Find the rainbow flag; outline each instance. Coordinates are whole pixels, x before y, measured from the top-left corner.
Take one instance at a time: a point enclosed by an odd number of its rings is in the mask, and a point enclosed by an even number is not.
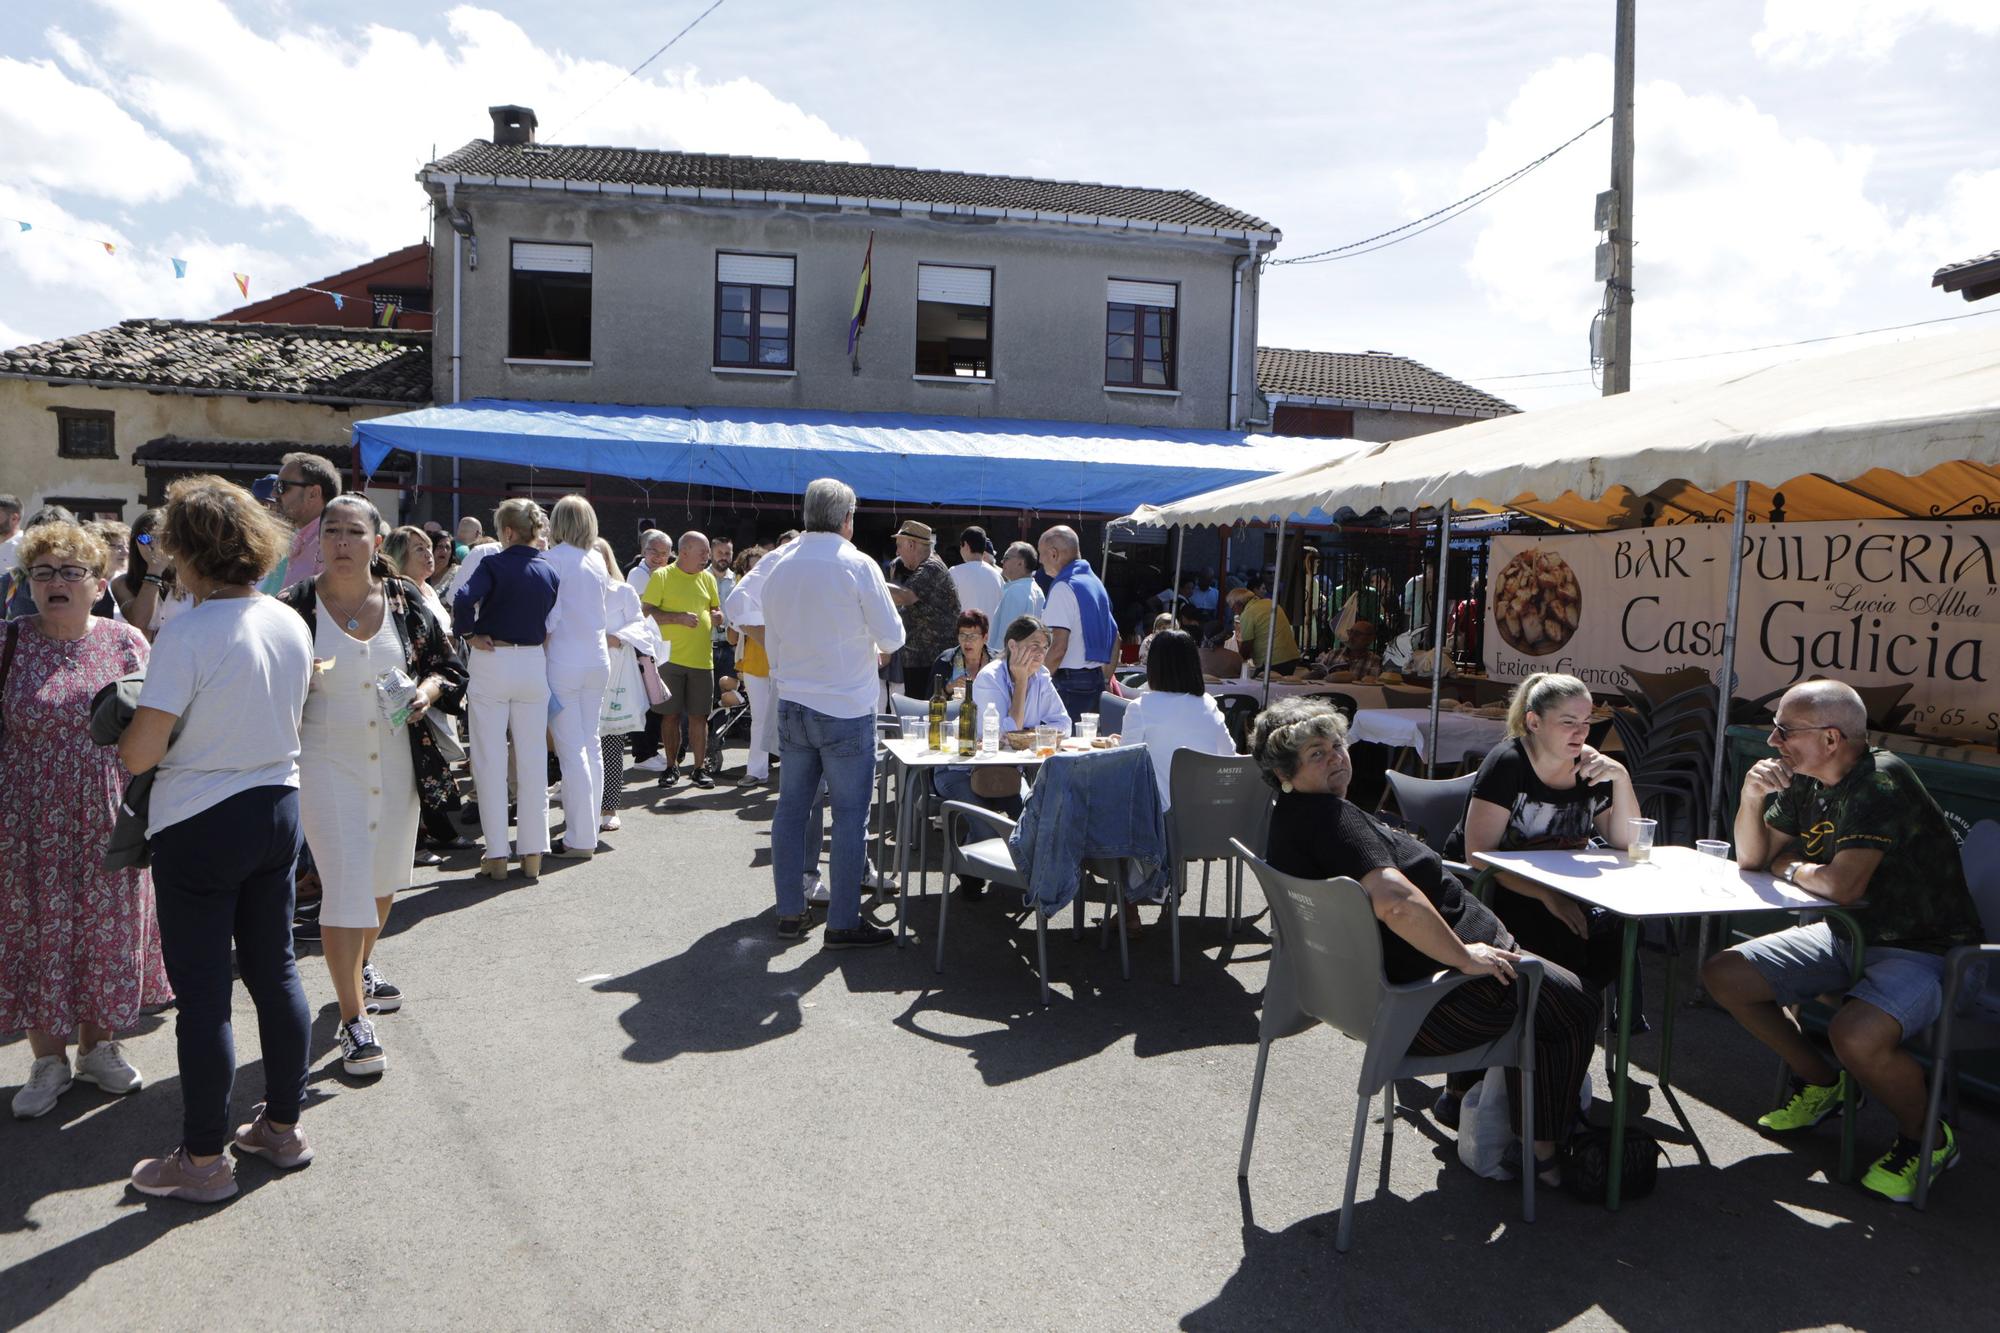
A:
[[[859,338],[866,322],[872,290],[872,253],[873,235],[871,231],[857,287],[848,334],[847,348],[851,359],[856,357]]]
[[[250,279],[248,275],[240,273],[232,273],[233,278],[238,286],[243,297],[247,298]]]
[[[393,328],[397,327],[400,312],[399,303],[395,298],[390,298],[384,301],[376,318],[376,326],[382,328]]]

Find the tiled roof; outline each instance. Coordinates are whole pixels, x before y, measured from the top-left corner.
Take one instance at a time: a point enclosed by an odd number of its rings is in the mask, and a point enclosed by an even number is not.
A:
[[[352,445],[261,440],[255,441],[204,439],[168,435],[149,440],[133,451],[133,461],[143,466],[173,470],[214,469],[231,472],[254,471],[261,473],[277,473],[284,455],[296,452],[309,452],[325,459],[345,478],[354,464]],[[408,471],[413,461],[403,450],[392,450],[376,473]]]
[[[1988,254],[1942,266],[1934,273],[1932,285],[1943,288],[1946,292],[1962,292],[1964,300],[1971,301],[2000,293],[2000,249]]]
[[[1257,349],[1258,390],[1268,396],[1324,400],[1338,405],[1423,411],[1482,418],[1511,414],[1519,410],[1513,405],[1405,357],[1384,352],[1342,353],[1263,347]]]
[[[429,403],[431,396],[430,334],[426,332],[295,325],[136,318],[95,332],[0,351],[0,377],[55,380],[255,396],[281,396],[330,403]]]
[[[569,145],[497,145],[477,139],[426,167],[426,173],[652,188],[654,190],[718,191],[760,198],[766,194],[909,202],[974,210],[1008,210],[1031,215],[1083,215],[1173,228],[1274,232],[1272,224],[1191,191],[1141,188],[894,166]]]

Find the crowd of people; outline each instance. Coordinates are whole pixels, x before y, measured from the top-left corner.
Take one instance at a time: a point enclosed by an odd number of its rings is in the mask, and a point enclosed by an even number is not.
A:
[[[830,478],[804,491],[801,530],[741,552],[701,533],[642,533],[638,561],[623,574],[585,498],[505,500],[485,525],[393,528],[321,458],[297,453],[254,491],[214,477],[186,477],[126,531],[0,501],[10,599],[0,685],[0,1032],[26,1031],[32,1064],[11,1105],[23,1119],[46,1114],[78,1079],[123,1094],[144,1083],[118,1040],[146,1013],[173,1004],[184,1117],[180,1142],[132,1170],[140,1192],[213,1203],[237,1191],[228,1147],[289,1170],[313,1158],[301,1121],[310,1022],[294,940],[318,937],[336,1000],[341,1067],[372,1079],[389,1063],[378,1019],[403,1007],[376,947],[424,848],[471,847],[454,822],[468,764],[482,878],[539,877],[544,859],[598,856],[629,770],[673,781],[713,787],[708,717],[718,698],[748,705],[752,724],[741,786],[778,781],[770,847],[776,935],[806,937],[823,900],[825,949],[876,948],[894,937],[862,914],[879,718],[892,691],[997,715],[1006,731],[1070,727],[1115,690],[1118,635],[1107,590],[1066,525],[996,553],[983,528],[966,528],[948,567],[927,524],[903,522],[881,563],[854,546],[855,492]],[[1431,1012],[1412,1049],[1443,1054],[1486,1044],[1513,1024],[1515,965],[1539,957],[1532,1171],[1558,1181],[1607,993],[1618,974],[1615,921],[1504,874],[1490,906],[1445,861],[1489,851],[1624,845],[1639,800],[1625,767],[1589,744],[1591,692],[1575,677],[1540,674],[1515,690],[1507,739],[1479,765],[1462,825],[1440,849],[1350,802],[1345,721],[1327,701],[1291,698],[1257,717],[1248,748],[1275,791],[1266,856],[1291,875],[1358,881],[1380,922],[1385,976],[1394,984],[1450,968],[1474,977]],[[1773,1134],[1804,1132],[1836,1109],[1850,1077],[1894,1114],[1899,1137],[1863,1182],[1890,1199],[1910,1196],[1926,1099],[1923,1071],[1901,1047],[1939,1015],[1944,951],[1981,933],[1948,826],[1907,765],[1867,743],[1865,709],[1849,686],[1818,680],[1785,694],[1770,736],[1779,757],[1750,768],[1734,833],[1739,860],[1837,904],[1869,899],[1870,944],[1851,988],[1845,948],[1825,926],[1807,926],[1721,951],[1704,966],[1710,993],[1793,1070],[1793,1097],[1759,1124]],[[1174,753],[1237,753],[1204,681],[1200,642],[1170,618],[1144,646],[1146,688],[1125,708],[1122,742],[1145,745],[1164,808]],[[256,1006],[265,1095],[246,1122],[231,1129],[233,976]],[[1278,607],[1242,588],[1224,600],[1253,659],[1281,669],[1299,653]],[[1028,791],[1020,768],[985,764],[939,770],[938,793],[1018,815]],[[1782,1007],[1825,991],[1844,993],[1826,1057]],[[1454,1078],[1433,1109],[1452,1128],[1465,1084]],[[1947,1124],[1932,1168],[1956,1161],[1958,1140]],[[560,785],[561,841],[551,840],[551,773]],[[826,820],[833,826],[825,877],[817,869]]]

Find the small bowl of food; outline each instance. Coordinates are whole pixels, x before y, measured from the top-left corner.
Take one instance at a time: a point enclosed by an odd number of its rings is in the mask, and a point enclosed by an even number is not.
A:
[[[1012,731],[1003,734],[1001,741],[1004,748],[1013,751],[1027,751],[1034,747],[1036,737],[1033,729]]]

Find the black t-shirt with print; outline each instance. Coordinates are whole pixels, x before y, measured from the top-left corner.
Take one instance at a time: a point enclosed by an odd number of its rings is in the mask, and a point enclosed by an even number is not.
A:
[[[1766,798],[1764,818],[1769,827],[1795,838],[1794,849],[1810,863],[1826,865],[1842,850],[1878,850],[1884,855],[1868,882],[1862,924],[1868,944],[1942,953],[1956,945],[1981,942],[1982,927],[1965,879],[1957,841],[1941,809],[1908,764],[1887,750],[1872,747],[1840,782],[1829,788],[1807,776],[1795,775],[1787,788]]]
[[[1609,782],[1560,788],[1551,787],[1537,775],[1522,738],[1516,737],[1488,752],[1475,777],[1470,796],[1507,809],[1508,821],[1496,851],[1581,850],[1597,837],[1596,819],[1612,804],[1612,787]],[[1447,842],[1447,854],[1457,860],[1464,860],[1464,819]]]
[[[1447,870],[1437,853],[1410,835],[1386,825],[1338,796],[1294,792],[1281,794],[1274,805],[1265,859],[1276,869],[1303,879],[1361,878],[1383,867],[1397,869],[1423,893],[1458,938],[1467,943],[1512,944],[1498,919]],[[1380,927],[1384,973],[1392,985],[1427,979],[1444,965],[1426,956],[1385,927]]]

